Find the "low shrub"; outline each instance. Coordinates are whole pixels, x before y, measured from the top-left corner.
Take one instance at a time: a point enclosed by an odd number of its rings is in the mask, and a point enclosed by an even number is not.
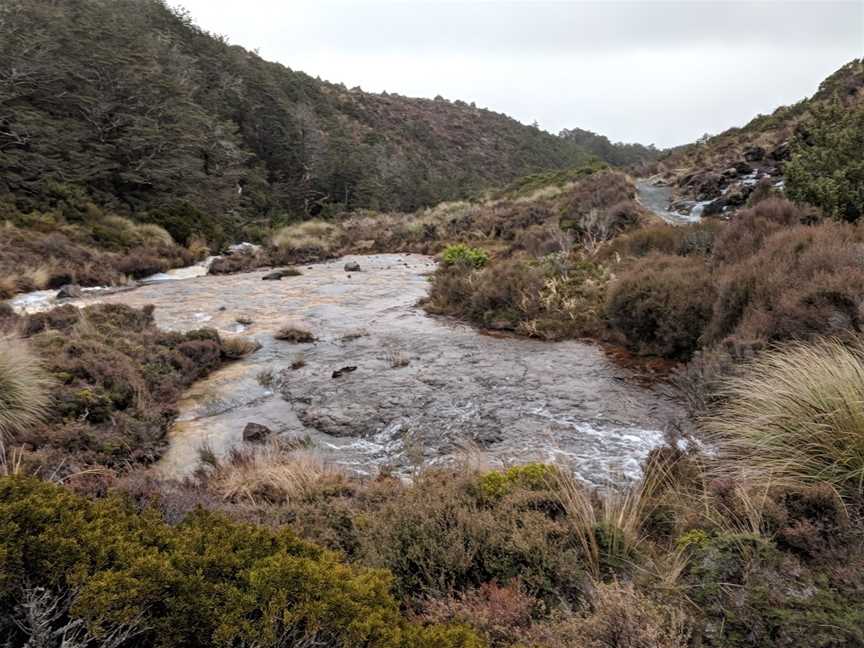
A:
[[[758,251],[735,264],[723,266],[717,270],[717,299],[711,323],[705,334],[706,343],[719,342],[732,335],[743,345],[763,346],[767,343],[793,339],[807,339],[827,335],[845,335],[862,329],[861,308],[864,303],[864,264],[861,260],[861,232],[854,226],[829,222],[813,226],[799,225],[782,229],[768,236]]]
[[[443,263],[449,266],[457,266],[473,268],[482,268],[489,262],[489,254],[479,248],[475,248],[462,244],[454,244],[446,247],[442,253],[441,258]]]
[[[235,522],[198,510],[176,526],[168,526],[151,512],[136,514],[124,501],[114,498],[93,502],[34,479],[0,477],[0,605],[0,640],[11,645],[23,645],[31,639],[19,617],[21,603],[33,587],[70,600],[70,605],[58,606],[45,619],[46,633],[82,621],[91,635],[105,637],[119,628],[133,628],[134,645],[172,647],[322,645],[346,648],[357,646],[388,648],[482,648],[483,642],[471,632],[455,626],[418,626],[405,622],[390,591],[391,577],[383,571],[345,565],[332,553],[300,540],[288,530],[271,530]]]
[[[655,354],[671,358],[688,359],[698,347],[701,335],[711,318],[715,293],[712,280],[703,258],[651,255],[642,259],[622,274],[610,285],[605,312],[612,329],[621,334],[628,345],[641,353]]]
[[[62,475],[95,464],[124,470],[137,463],[149,463],[157,459],[163,450],[165,434],[176,412],[175,405],[184,390],[196,380],[219,367],[227,356],[217,333],[207,329],[182,333],[160,331],[154,324],[152,306],[139,310],[117,304],[102,304],[81,309],[65,306],[24,318],[19,327],[29,339],[30,346],[55,381],[52,404],[45,423],[15,434],[15,442],[31,448],[30,460],[38,464],[61,461]]]

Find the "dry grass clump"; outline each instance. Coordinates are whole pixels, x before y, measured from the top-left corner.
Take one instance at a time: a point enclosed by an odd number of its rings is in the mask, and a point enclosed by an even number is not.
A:
[[[211,454],[207,462],[211,467],[206,477],[208,488],[228,500],[279,503],[286,503],[306,497],[324,488],[335,488],[347,478],[338,468],[326,463],[320,456],[306,450],[297,450],[296,445],[274,440],[262,446],[248,447],[233,450],[225,460],[218,460]]]
[[[842,495],[860,497],[864,492],[864,351],[860,345],[848,346],[836,340],[826,340],[807,345],[799,344],[764,353],[741,375],[730,380],[725,389],[723,403],[713,416],[703,419],[701,429],[718,449],[717,471],[743,474],[745,478],[770,479],[782,484],[813,484],[824,482],[832,485]]]
[[[47,417],[51,403],[51,390],[54,384],[39,358],[30,349],[25,341],[9,337],[0,337],[0,441],[13,437],[16,433],[39,424]]]
[[[301,323],[295,322],[287,322],[274,333],[274,339],[286,341],[293,343],[309,343],[313,342],[317,339],[308,328]]]
[[[335,225],[318,220],[312,220],[284,227],[276,232],[271,239],[272,244],[276,249],[274,256],[291,259],[314,258],[319,259],[334,256],[340,248],[341,229]]]
[[[261,348],[261,344],[251,338],[237,336],[222,338],[222,355],[227,359],[238,359],[251,354]]]
[[[687,648],[691,634],[687,617],[683,611],[673,607],[659,604],[640,592],[632,584],[612,583],[595,583],[590,601],[581,614],[563,618],[555,622],[536,626],[527,639],[526,645],[554,648],[658,648]]]

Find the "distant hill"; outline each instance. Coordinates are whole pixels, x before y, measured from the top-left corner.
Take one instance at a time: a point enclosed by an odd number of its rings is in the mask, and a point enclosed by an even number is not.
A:
[[[190,15],[170,9],[161,0],[6,0],[0,4],[0,199],[13,200],[21,211],[56,207],[58,195],[82,190],[99,206],[140,216],[150,210],[188,204],[206,214],[242,221],[261,216],[278,219],[346,208],[408,210],[457,197],[531,173],[580,165],[593,157],[584,147],[497,113],[458,101],[415,99],[393,94],[373,94],[322,81],[275,63],[199,29]]]
[[[626,166],[652,162],[657,159],[664,152],[652,145],[646,146],[636,143],[613,143],[605,136],[590,131],[577,128],[563,130],[559,133],[560,137],[585,149],[604,161],[615,166]]]

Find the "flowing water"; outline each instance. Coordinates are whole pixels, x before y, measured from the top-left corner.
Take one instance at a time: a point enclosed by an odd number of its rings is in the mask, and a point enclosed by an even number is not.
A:
[[[169,435],[169,448],[155,469],[168,478],[189,475],[197,467],[199,449],[205,445],[221,456],[240,443],[246,423],[261,423],[283,437],[307,438],[326,458],[360,474],[374,474],[384,466],[397,470],[446,461],[469,450],[482,449],[492,462],[559,461],[572,465],[583,478],[599,483],[614,477],[638,475],[640,461],[661,441],[664,422],[678,411],[676,405],[657,391],[636,385],[630,372],[613,364],[597,346],[574,341],[551,343],[523,338],[485,335],[462,323],[427,315],[416,303],[425,296],[433,259],[416,255],[379,255],[346,258],[303,268],[303,275],[262,282],[264,271],[226,276],[200,276],[198,268],[174,272],[185,280],[155,282],[132,290],[110,294],[94,292],[72,302],[80,306],[101,302],[123,303],[137,307],[154,303],[157,325],[173,331],[213,326],[224,335],[242,334],[257,339],[263,348],[246,358],[227,366],[191,387],[180,405],[180,415]],[[296,344],[274,339],[273,333],[287,320],[300,321],[318,337],[314,343]],[[345,272],[346,261],[359,261],[362,272]],[[357,367],[334,379],[333,372],[345,367]]]
[[[687,202],[687,212],[678,211],[672,208],[672,188],[667,185],[658,184],[649,180],[643,179],[636,181],[637,195],[639,202],[648,209],[670,224],[679,225],[697,222],[701,219],[704,207],[712,201],[698,202]]]

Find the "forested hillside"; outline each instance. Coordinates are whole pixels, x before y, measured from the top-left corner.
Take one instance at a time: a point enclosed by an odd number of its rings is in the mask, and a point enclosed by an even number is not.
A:
[[[263,217],[279,219],[332,209],[364,207],[407,211],[539,170],[573,166],[591,157],[576,144],[498,114],[457,101],[414,99],[391,94],[376,95],[328,83],[275,63],[200,30],[186,14],[169,9],[162,0],[8,0],[0,6],[0,196],[14,199],[19,212],[52,208],[71,187],[82,189],[98,206],[147,220],[149,211],[188,203],[210,217],[241,222]]]

